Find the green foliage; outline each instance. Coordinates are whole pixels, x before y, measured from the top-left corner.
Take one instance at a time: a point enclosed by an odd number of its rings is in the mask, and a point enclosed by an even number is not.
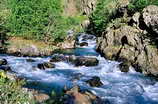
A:
[[[66,35],[66,31],[79,24],[81,22],[79,21],[73,17],[66,17],[62,15],[63,9],[62,0],[7,0],[8,2],[7,6],[11,11],[8,21],[6,25],[9,30],[11,30],[11,34],[14,36],[20,36],[33,39],[44,40],[48,40],[55,41],[62,40],[64,39]]]
[[[108,25],[109,23],[113,24],[113,20],[114,22],[115,20],[115,25],[119,25],[120,24],[116,24],[117,22],[119,23],[119,21],[117,21],[117,18],[124,18],[122,17],[118,17],[116,16],[118,7],[123,3],[121,0],[98,0],[97,6],[95,11],[91,14],[90,19],[92,24],[92,28],[91,26],[93,32],[95,32],[94,34],[100,35]],[[128,0],[130,1],[130,5],[129,3],[128,8],[130,15],[136,12],[138,12],[142,11],[142,9],[149,5],[158,5],[158,0]]]
[[[115,13],[115,9],[117,4],[117,0],[98,0],[97,6],[95,11],[94,11],[90,17],[90,19],[93,25],[93,30],[95,30],[96,34],[98,34],[102,32],[105,28],[111,19],[111,16],[112,18],[114,11]]]
[[[128,7],[129,10],[133,12],[135,12],[140,11],[138,12],[142,11],[142,9],[149,5],[158,5],[158,0],[132,0]]]
[[[29,104],[34,104],[34,101],[30,98],[28,94],[22,90],[21,85],[25,82],[21,81],[16,82],[18,81],[9,80],[5,74],[4,72],[0,72],[0,104],[27,104],[31,103]]]
[[[62,10],[61,9],[60,0],[19,0],[8,0],[8,5],[11,10],[11,14],[8,20],[8,24],[7,25],[8,27],[11,31],[13,33],[20,36],[22,35],[26,35],[26,37],[30,37],[27,35],[30,35],[38,39],[43,39],[44,37],[44,35],[47,29],[45,28],[50,24],[51,24],[55,26],[57,22],[58,18],[60,18],[60,14]]]

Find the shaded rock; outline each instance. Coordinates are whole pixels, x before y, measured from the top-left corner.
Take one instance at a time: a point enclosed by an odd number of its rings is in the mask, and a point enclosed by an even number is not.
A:
[[[120,71],[123,72],[129,72],[129,70],[130,64],[128,62],[124,62],[120,64],[119,65]]]
[[[143,9],[143,19],[146,26],[157,34],[158,34],[158,6],[154,5],[151,5]],[[151,35],[153,35],[152,33]]]
[[[75,66],[88,66],[86,67],[91,66],[97,66],[99,64],[99,60],[95,58],[85,57],[78,57],[74,62]]]
[[[88,46],[88,43],[87,42],[83,42],[79,44],[81,47],[84,46]]]
[[[66,61],[66,57],[63,55],[56,55],[52,57],[50,61],[51,62],[57,62]]]
[[[0,70],[9,71],[11,71],[11,67],[7,66],[0,66]]]
[[[28,58],[30,59],[26,59],[27,62],[36,62],[36,60],[32,59]]]
[[[3,65],[7,65],[8,63],[6,59],[0,59],[0,66]]]
[[[87,83],[92,87],[99,87],[103,85],[103,84],[100,79],[99,77],[95,76],[93,77],[92,78],[92,79],[87,80],[86,83]]]
[[[84,39],[81,41],[92,40],[96,39],[95,36],[86,34],[85,35],[84,34],[82,38]]]
[[[75,66],[88,66],[86,67],[91,66],[97,66],[99,62],[100,61],[96,58],[87,57],[73,56],[75,55],[68,56],[60,55],[56,55],[52,57],[50,61],[51,62],[58,62],[65,61],[72,64],[75,64]]]
[[[64,98],[64,104],[109,104],[104,102],[101,100],[101,99],[89,91],[81,92],[78,86],[76,86],[71,89],[67,91],[66,92]]]
[[[45,62],[45,63],[38,64],[37,67],[40,69],[44,69],[42,70],[49,68],[55,68],[55,65],[54,64],[49,62]]]

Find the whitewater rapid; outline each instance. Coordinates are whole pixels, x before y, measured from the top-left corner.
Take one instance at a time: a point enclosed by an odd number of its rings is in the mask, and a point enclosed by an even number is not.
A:
[[[64,55],[72,55],[79,56],[94,57],[98,59],[99,61],[99,65],[94,67],[86,67],[84,66],[80,67],[76,67],[72,64],[62,61],[64,62],[57,62],[55,63],[56,67],[52,69],[42,70],[38,69],[36,66],[40,63],[49,61],[53,55],[48,57],[35,57],[37,58],[29,57],[19,57],[4,55],[0,55],[0,58],[6,58],[13,72],[15,72],[17,76],[22,77],[26,79],[30,85],[26,86],[29,87],[48,92],[52,91],[52,89],[58,91],[58,92],[65,87],[70,88],[75,85],[79,85],[82,89],[87,89],[91,91],[96,95],[102,98],[103,99],[107,99],[109,100],[111,104],[158,104],[158,83],[155,79],[148,77],[147,77],[142,74],[137,72],[131,67],[129,72],[128,73],[124,73],[120,71],[118,66],[120,62],[111,61],[107,60],[99,55],[100,54],[95,51],[96,42],[96,38],[93,36],[86,34],[81,34],[78,38],[78,42],[87,42],[89,46],[79,47],[71,50],[70,53],[65,53],[63,52]],[[103,84],[101,87],[90,87],[85,81],[92,78],[94,76],[99,76]],[[36,61],[34,62],[29,62],[25,59],[30,59],[30,58]],[[85,35],[87,35],[92,37],[94,38],[89,38],[85,39]],[[75,77],[79,77],[79,79],[77,78]]]

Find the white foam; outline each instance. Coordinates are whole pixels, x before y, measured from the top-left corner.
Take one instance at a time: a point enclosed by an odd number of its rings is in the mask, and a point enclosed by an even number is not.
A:
[[[74,85],[72,84],[77,84],[81,86],[82,88],[86,88],[90,90],[97,95],[104,99],[108,99],[111,103],[112,104],[157,104],[158,102],[158,83],[154,79],[148,78],[143,75],[142,74],[137,72],[131,67],[129,72],[128,73],[124,73],[119,70],[118,65],[120,63],[116,62],[107,60],[100,56],[86,56],[89,57],[96,57],[99,61],[99,65],[94,67],[86,67],[84,66],[80,67],[76,67],[73,65],[69,63],[63,62],[59,62],[55,63],[56,67],[51,69],[45,70],[32,70],[38,68],[33,68],[39,63],[45,62],[49,60],[50,58],[51,57],[43,58],[31,58],[37,61],[32,63],[26,61],[27,57],[18,57],[1,55],[0,58],[4,58],[7,59],[13,71],[14,71],[18,74],[16,75],[22,76],[28,79],[28,80],[48,84],[48,86],[56,86],[56,88],[61,88],[65,86],[65,85],[69,87]],[[104,85],[100,87],[91,87],[84,82],[94,76],[99,76]],[[77,76],[77,72],[78,73],[82,74],[79,80],[73,80],[73,78]]]

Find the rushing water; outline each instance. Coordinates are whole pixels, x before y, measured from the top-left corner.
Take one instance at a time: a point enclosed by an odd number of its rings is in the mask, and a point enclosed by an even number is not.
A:
[[[79,85],[81,88],[90,90],[95,94],[103,99],[108,99],[111,103],[112,104],[158,104],[158,81],[157,83],[154,79],[147,77],[146,77],[140,73],[135,72],[133,68],[130,68],[130,72],[126,73],[121,72],[118,67],[119,62],[110,61],[105,59],[98,54],[95,50],[96,43],[96,39],[94,36],[90,35],[83,34],[78,37],[78,41],[79,43],[83,42],[87,42],[89,46],[81,47],[78,46],[78,48],[67,51],[63,51],[63,54],[67,55],[71,55],[91,57],[96,57],[99,61],[99,65],[94,67],[86,67],[84,66],[80,67],[76,67],[72,64],[64,62],[59,62],[55,63],[56,67],[54,69],[40,70],[36,67],[38,63],[46,62],[50,60],[51,56],[49,57],[39,58],[41,57],[35,58],[31,58],[37,61],[33,62],[27,62],[26,59],[30,59],[30,57],[18,57],[3,55],[0,56],[0,58],[4,58],[7,59],[9,64],[14,72],[19,76],[27,79],[30,84],[31,85],[26,87],[30,87],[48,92],[50,92],[53,88],[57,91],[61,91],[61,90],[64,86],[71,87],[74,85]],[[97,76],[100,77],[104,85],[100,87],[91,87],[85,83],[86,80],[92,78],[93,76]],[[76,79],[76,77],[80,77],[80,79]]]

